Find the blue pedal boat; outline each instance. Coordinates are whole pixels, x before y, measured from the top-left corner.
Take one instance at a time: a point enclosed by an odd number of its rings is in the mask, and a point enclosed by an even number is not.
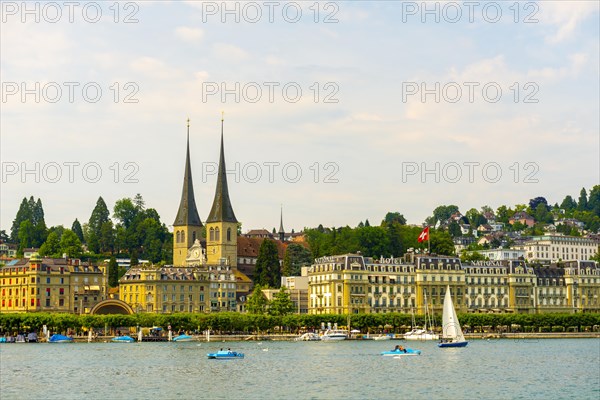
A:
[[[55,334],[50,337],[48,342],[51,343],[68,343],[73,342],[73,338],[66,336],[58,334]]]
[[[215,353],[208,353],[207,356],[210,359],[229,359],[244,358],[244,354],[242,353],[231,351],[224,350],[220,350]]]
[[[131,343],[135,342],[135,339],[129,336],[116,336],[111,339],[111,342],[120,343]]]
[[[189,335],[182,334],[177,336],[172,339],[173,342],[188,342],[193,341],[193,337]]]
[[[406,348],[404,350],[400,350],[398,349],[391,351],[387,351],[381,352],[382,357],[383,356],[416,356],[421,354],[421,350],[416,350],[412,349]]]

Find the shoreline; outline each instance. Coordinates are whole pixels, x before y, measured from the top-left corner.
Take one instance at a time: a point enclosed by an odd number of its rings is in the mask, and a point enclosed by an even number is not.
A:
[[[512,340],[527,340],[552,339],[600,339],[600,332],[543,332],[541,333],[469,333],[464,335],[467,340],[499,340],[503,339]],[[208,343],[213,342],[253,341],[294,341],[300,335],[292,334],[265,334],[263,335],[211,335],[210,339],[208,342],[205,335],[192,335],[192,341]],[[99,336],[92,339],[92,343],[97,343],[110,342],[114,336]],[[80,343],[88,342],[88,336],[74,336],[72,341]],[[364,334],[357,337],[353,337],[346,340],[359,341],[369,341],[373,338],[366,338]],[[142,342],[168,342],[166,336],[160,340],[142,340]],[[395,341],[404,340],[400,334],[390,339]],[[43,338],[40,342],[47,342]]]

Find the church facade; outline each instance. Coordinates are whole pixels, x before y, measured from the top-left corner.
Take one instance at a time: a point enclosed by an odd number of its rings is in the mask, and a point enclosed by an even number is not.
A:
[[[221,124],[221,138],[217,182],[212,206],[204,227],[197,209],[194,192],[190,157],[189,134],[189,120],[187,127],[187,146],[182,193],[177,214],[173,226],[173,265],[165,266],[143,265],[131,267],[119,282],[119,296],[137,312],[167,313],[180,312],[200,312],[243,311],[243,305],[239,302],[250,289],[251,281],[237,269],[237,249],[238,223],[230,200],[227,182],[224,152],[223,125],[223,118]],[[205,239],[206,249],[201,244]]]

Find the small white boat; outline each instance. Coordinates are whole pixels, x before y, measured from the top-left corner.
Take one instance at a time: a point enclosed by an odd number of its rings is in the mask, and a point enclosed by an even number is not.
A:
[[[387,340],[391,340],[391,336],[382,334],[382,335],[372,337],[372,339],[378,341]]]
[[[346,330],[335,330],[337,329],[332,330],[328,329],[322,336],[321,334],[321,340],[324,341],[333,341],[346,340],[348,337],[348,331]]]
[[[295,337],[295,341],[317,341],[321,340],[321,336],[320,338],[319,335],[313,332],[308,332],[296,338]]]
[[[422,329],[414,329],[403,335],[403,336],[405,340],[438,340],[440,336],[436,334],[431,331],[429,331]]]

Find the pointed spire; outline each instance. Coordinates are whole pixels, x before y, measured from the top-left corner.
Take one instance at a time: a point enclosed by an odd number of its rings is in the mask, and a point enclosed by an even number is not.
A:
[[[282,213],[282,206],[281,204],[280,217],[280,225],[278,233],[285,233],[283,226]]]
[[[217,183],[213,203],[207,222],[232,222],[236,223],[238,222],[235,216],[229,197],[226,173],[226,168],[224,154],[224,145],[223,132],[224,118],[222,113],[221,126],[221,138],[220,157],[219,161]]]
[[[282,212],[282,206],[281,204],[280,217],[280,225],[279,230],[278,232],[280,241],[283,242],[285,239],[285,232],[283,227]]]
[[[201,221],[196,206],[193,188],[193,184],[190,159],[189,134],[190,121],[188,117],[187,124],[187,143],[185,169],[182,193],[179,207],[176,218],[173,224],[175,226],[182,226],[186,225],[195,226],[202,226]]]

